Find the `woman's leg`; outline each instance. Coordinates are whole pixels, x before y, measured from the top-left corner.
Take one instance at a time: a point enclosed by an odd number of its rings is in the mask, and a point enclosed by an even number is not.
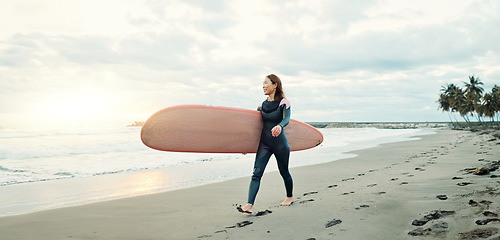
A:
[[[290,205],[292,200],[293,194],[293,181],[291,175],[289,171],[289,163],[290,149],[288,145],[285,145],[279,149],[274,153],[276,157],[278,168],[281,176],[282,176],[284,183],[286,191],[286,195],[287,199],[281,204],[283,205]]]
[[[260,182],[268,162],[272,154],[272,152],[268,147],[263,144],[260,144],[258,148],[254,165],[253,175],[252,176],[249,188],[248,201],[248,203],[253,205],[258,191],[260,186]]]

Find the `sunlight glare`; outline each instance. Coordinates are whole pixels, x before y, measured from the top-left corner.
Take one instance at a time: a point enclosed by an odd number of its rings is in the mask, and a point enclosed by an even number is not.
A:
[[[75,123],[79,124],[92,121],[101,117],[101,115],[105,113],[110,100],[102,95],[86,93],[77,93],[69,94],[55,96],[49,100],[40,107],[38,116],[39,114],[41,116],[41,120],[47,123],[51,123],[60,124],[64,123],[68,124]]]

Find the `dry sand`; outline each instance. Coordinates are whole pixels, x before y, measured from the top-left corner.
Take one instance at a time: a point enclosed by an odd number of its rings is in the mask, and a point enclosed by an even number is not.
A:
[[[500,180],[493,175],[500,174],[500,170],[482,176],[464,172],[464,168],[474,168],[500,160],[500,140],[489,135],[462,131],[440,130],[437,134],[422,136],[420,140],[387,144],[374,148],[355,152],[357,157],[318,165],[295,168],[291,170],[295,185],[295,203],[289,207],[279,207],[284,195],[283,183],[277,172],[266,173],[256,202],[255,213],[251,215],[241,214],[236,211],[236,204],[244,204],[249,184],[248,177],[197,187],[155,194],[0,218],[0,239],[229,239],[444,239],[500,239],[500,220],[492,220],[476,223],[477,220],[498,219],[496,214],[500,214]]]

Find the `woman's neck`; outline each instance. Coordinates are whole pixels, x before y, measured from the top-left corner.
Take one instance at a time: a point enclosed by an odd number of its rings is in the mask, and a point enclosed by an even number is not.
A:
[[[274,92],[268,95],[268,101],[274,101],[275,99],[275,90]]]

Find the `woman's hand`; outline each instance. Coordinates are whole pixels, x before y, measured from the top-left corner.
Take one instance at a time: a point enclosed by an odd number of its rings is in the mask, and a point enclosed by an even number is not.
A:
[[[274,137],[278,137],[280,134],[282,130],[282,127],[279,125],[277,125],[271,129],[272,135]]]

